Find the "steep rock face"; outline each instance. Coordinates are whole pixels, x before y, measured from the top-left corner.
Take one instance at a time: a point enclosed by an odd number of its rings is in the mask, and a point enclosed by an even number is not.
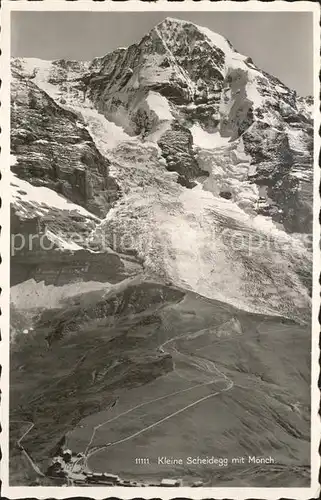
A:
[[[90,62],[65,61],[43,62],[17,60],[13,63],[18,72],[30,78],[59,102],[63,99],[65,108],[74,102],[95,108],[107,118],[125,129],[127,133],[158,143],[166,160],[166,169],[178,172],[177,181],[188,187],[194,187],[197,176],[211,175],[211,169],[204,170],[202,162],[197,166],[197,158],[188,132],[195,124],[205,133],[217,133],[231,142],[239,142],[241,137],[245,153],[249,156],[247,163],[247,173],[242,173],[243,182],[255,184],[257,195],[264,193],[264,204],[252,203],[251,210],[270,217],[291,232],[304,232],[310,230],[312,217],[310,184],[312,176],[312,139],[311,98],[298,98],[294,92],[277,79],[257,67],[250,58],[238,53],[224,37],[187,21],[167,18],[156,26],[138,43],[126,48],[121,48]],[[293,213],[300,206],[305,215],[298,217]],[[237,166],[232,159],[231,170]],[[212,180],[209,184],[216,189]],[[77,183],[85,183],[82,178]]]
[[[176,454],[177,446],[187,455],[215,452],[216,456],[273,455],[284,468],[287,483],[291,466],[299,486],[309,481],[298,473],[299,467],[309,469],[309,363],[311,259],[304,236],[290,233],[309,231],[312,176],[312,125],[309,99],[298,99],[293,91],[255,66],[250,59],[236,52],[225,38],[188,22],[167,18],[136,44],[88,62],[66,61],[14,60],[13,67],[18,74],[13,89],[13,119],[12,232],[16,246],[12,261],[12,306],[11,413],[12,419],[33,421],[35,425],[23,444],[44,471],[58,442],[68,432],[68,447],[79,452],[89,444],[95,447],[134,434],[135,441],[128,440],[126,453],[116,445],[90,458],[93,470],[132,471],[135,445],[148,457],[157,447],[157,454]],[[16,443],[25,430],[18,421],[11,427],[11,452],[12,484],[21,473]],[[124,424],[120,418],[93,436],[94,425],[151,399],[153,404],[129,416]],[[147,427],[216,390],[225,394],[203,403],[162,421],[162,431]],[[240,481],[228,467],[218,479],[225,485]],[[261,469],[241,478],[244,485],[257,486]],[[187,472],[178,468],[171,471],[181,478]],[[285,486],[277,468],[274,477]],[[158,468],[155,477],[168,474]],[[181,423],[185,433],[176,434]],[[269,474],[267,485],[275,484]],[[21,238],[29,245],[19,245]]]
[[[162,147],[170,135],[171,123],[177,119],[182,132],[185,120],[187,127],[196,116],[195,109],[207,127],[213,130],[218,122],[219,98],[223,80],[224,54],[220,48],[207,46],[206,36],[192,23],[180,23],[174,20],[168,19],[156,27],[137,44],[125,49],[120,49],[108,55],[99,62],[99,76],[95,73],[88,81],[88,95],[99,109],[108,118],[125,127],[128,132],[138,134],[152,132],[160,128],[159,135],[164,136],[158,144]],[[184,184],[189,186],[189,181],[205,172],[197,168],[191,149],[185,147],[187,132],[180,135],[176,133],[176,140],[179,149],[184,150],[186,168],[184,173],[181,162],[174,158],[168,166],[169,170],[175,170],[180,174],[179,183],[185,177]],[[167,112],[165,113],[160,101],[166,98]],[[164,149],[166,155],[173,141],[169,140]],[[175,148],[169,154],[175,156]],[[161,126],[166,121],[167,127]]]
[[[30,81],[15,74],[12,83],[12,124],[11,149],[17,160],[12,169],[18,176],[36,186],[45,186],[63,195],[73,202],[85,207],[92,212],[98,215],[105,215],[111,205],[118,197],[118,186],[109,173],[110,162],[101,156],[94,144],[80,117],[65,109],[60,108],[49,96]]]
[[[250,167],[248,179],[267,190],[266,206],[263,212],[282,224],[288,231],[301,232],[310,231],[312,216],[311,202],[306,183],[312,180],[312,122],[307,109],[312,100],[299,100],[295,93],[276,78],[259,69],[251,59],[236,52],[228,41],[206,29],[188,22],[168,18],[158,25],[136,45],[116,51],[100,61],[99,74],[88,81],[90,97],[106,116],[128,127],[133,127],[136,133],[157,128],[157,120],[145,120],[143,126],[138,118],[143,109],[150,90],[166,98],[169,104],[169,115],[166,119],[173,124],[176,120],[181,126],[188,127],[197,122],[205,131],[212,132],[219,129],[221,135],[236,141],[242,135],[246,154],[253,156],[250,165],[255,165],[257,175],[253,175]],[[205,172],[195,167],[195,157],[185,149],[183,174],[182,164],[176,156],[175,150],[169,151],[172,140],[166,141],[174,125],[168,125],[158,142],[164,153],[170,157],[166,167],[179,173],[179,183],[185,174],[184,185],[193,186],[192,179]],[[176,132],[176,141],[180,150],[184,150],[184,142]],[[305,216],[296,216],[294,212],[300,206]],[[305,144],[302,148],[298,142]]]
[[[192,135],[189,129],[179,124],[179,122],[173,122],[169,130],[166,131],[161,137],[158,143],[162,151],[162,155],[166,161],[166,168],[171,171],[179,172],[178,182],[184,186],[189,187],[195,186],[191,180],[189,180],[201,175],[208,175],[208,173],[200,168],[196,160],[194,151],[193,150],[193,142]]]
[[[288,129],[288,133],[284,130],[269,127],[266,123],[262,122],[252,126],[243,136],[245,151],[252,156],[252,163],[254,167],[250,177],[258,185],[263,188],[262,192],[267,200],[262,213],[271,215],[274,220],[283,224],[286,230],[290,232],[310,232],[312,228],[312,194],[313,174],[312,170],[313,158],[313,142],[311,133],[314,129],[310,125],[304,129]]]
[[[314,101],[313,96],[305,96],[307,97],[298,96],[297,99],[297,107],[300,112],[304,115],[307,120],[311,120],[312,119],[313,111],[313,107]]]
[[[86,76],[88,72],[89,62],[71,61],[63,59],[48,61],[35,58],[14,58],[11,63],[12,69],[24,78],[30,80],[43,90],[59,104],[64,105],[72,96],[84,102],[86,92]]]
[[[113,250],[137,255],[144,261],[148,270],[215,298],[223,294],[224,300],[231,300],[230,282],[222,282],[212,268],[211,254],[216,256],[215,270],[228,267],[222,256],[226,259],[227,246],[223,240],[222,252],[213,245],[221,246],[221,235],[213,242],[212,231],[220,233],[222,216],[226,211],[232,214],[225,222],[228,232],[234,227],[252,235],[263,225],[263,241],[272,230],[276,239],[281,238],[273,223],[289,232],[306,233],[311,228],[312,174],[312,122],[307,111],[307,100],[298,100],[295,93],[278,80],[256,67],[251,59],[238,53],[226,39],[192,23],[173,19],[167,19],[154,28],[140,42],[126,49],[119,49],[90,63],[59,61],[52,62],[15,61],[14,65],[28,85],[32,85],[30,79],[58,102],[65,100],[57,109],[64,113],[76,113],[80,123],[90,131],[100,155],[106,159],[121,189],[122,198],[108,214],[106,220],[91,232],[93,238],[104,237]],[[252,255],[243,258],[236,247],[233,254],[240,276],[251,267],[261,273],[261,266]],[[298,255],[286,257],[295,261],[292,286],[296,288],[301,303],[301,279],[294,285],[304,249],[300,241]],[[258,300],[241,285],[235,286],[235,269],[230,278],[241,304]],[[133,135],[127,135],[115,125],[113,131],[122,131],[120,140],[109,145],[109,122],[105,117],[112,119]],[[267,268],[268,281],[275,292],[275,282]],[[181,254],[186,261],[185,266],[177,264]],[[272,298],[272,309],[282,307]],[[192,274],[190,267],[196,257],[197,263]],[[186,227],[186,237],[176,228]],[[174,238],[175,233],[180,234],[181,242]],[[265,293],[265,285],[261,284],[261,295]],[[189,195],[184,187],[194,188]],[[276,286],[284,286],[283,277]],[[308,299],[304,292],[304,310]],[[310,279],[303,277],[304,284]]]

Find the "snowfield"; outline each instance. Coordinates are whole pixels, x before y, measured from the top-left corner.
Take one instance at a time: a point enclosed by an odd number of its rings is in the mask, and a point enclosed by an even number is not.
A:
[[[61,196],[54,191],[48,188],[40,186],[34,186],[24,180],[19,178],[12,172],[10,181],[11,189],[11,197],[16,207],[18,207],[18,213],[28,217],[32,212],[40,216],[49,212],[53,208],[69,211],[69,212],[74,211],[86,217],[99,221],[100,219],[82,207],[67,200],[65,197]]]
[[[222,137],[219,132],[211,133],[206,132],[208,131],[203,130],[201,126],[195,123],[190,129],[193,137],[193,142],[195,147],[206,149],[214,149],[228,144],[230,139],[229,137]]]
[[[94,290],[109,290],[109,284],[90,281],[70,284],[61,286],[47,285],[43,282],[37,282],[32,279],[11,287],[11,301],[13,305],[19,309],[23,309],[25,310],[39,308],[43,307],[48,308],[54,308],[60,305],[70,297],[76,296],[77,294],[87,292]]]
[[[308,268],[310,263],[303,244],[277,228],[263,216],[250,217],[234,203],[217,197],[198,186],[192,190],[177,187],[177,198],[174,202],[172,195],[150,188],[142,193],[137,192],[127,196],[111,210],[97,230],[114,236],[119,245],[115,250],[135,250],[144,262],[145,270],[154,275],[164,277],[174,284],[194,291],[206,297],[223,301],[250,312],[281,315],[294,314],[302,320],[301,312],[305,310],[310,301],[306,290],[298,277],[298,270]]]
[[[173,120],[173,118],[169,104],[167,99],[158,93],[150,91],[147,96],[146,101],[151,112],[154,112],[160,121]]]
[[[307,292],[300,280],[300,273],[310,266],[309,256],[300,241],[276,227],[268,217],[257,216],[255,207],[260,194],[257,185],[248,181],[248,177],[255,172],[255,165],[251,164],[251,158],[245,154],[242,138],[233,141],[219,132],[209,133],[196,122],[190,127],[194,149],[199,166],[209,173],[209,178],[198,180],[195,189],[187,189],[177,184],[177,172],[168,172],[157,141],[174,118],[169,101],[157,92],[149,91],[141,108],[154,123],[152,130],[135,137],[128,135],[121,126],[117,125],[95,110],[90,102],[75,92],[66,93],[66,108],[79,112],[99,151],[111,161],[110,171],[121,187],[122,197],[97,226],[96,233],[113,234],[115,251],[133,251],[140,256],[148,273],[162,276],[177,285],[253,312],[299,316],[309,303]],[[277,116],[267,105],[272,95],[261,94],[258,90],[263,84],[270,90],[271,84],[249,59],[233,49],[227,40],[205,28],[197,27],[211,47],[219,48],[224,54],[223,75],[239,75],[241,90],[245,90],[245,98],[252,102],[254,111],[261,110],[261,120],[271,126],[267,133],[277,133]],[[35,187],[13,175],[13,198],[21,213],[27,213],[30,206],[40,215],[48,212],[51,206],[66,210],[75,210],[92,218],[85,209],[73,204],[47,188]],[[34,75],[34,82],[58,102],[61,95],[59,87],[48,83],[48,75],[55,70],[52,62],[30,60],[22,64],[26,72]],[[231,121],[240,90],[226,88],[225,100],[220,101],[220,116]],[[185,82],[190,91],[194,90],[192,80],[181,67],[177,69],[175,59],[166,41],[166,35],[162,40],[165,51],[177,73],[176,78]],[[150,64],[139,73],[134,71],[130,79],[132,89],[146,81],[153,84]],[[293,130],[289,135],[291,148],[303,153],[305,146],[300,131]],[[177,31],[185,21],[169,20]],[[276,89],[279,96],[287,92],[279,84]],[[153,54],[155,66],[162,60],[158,54]],[[230,200],[219,197],[222,190],[229,194]],[[167,68],[161,74],[166,81]],[[161,36],[156,25],[154,32]],[[194,105],[189,103],[188,108],[193,109]]]
[[[84,120],[88,130],[92,136],[95,139],[96,145],[102,154],[104,154],[117,147],[117,145],[124,141],[135,140],[135,138],[128,135],[123,129],[123,128],[108,120],[94,109],[78,106],[73,106],[74,109],[80,112]]]
[[[191,191],[176,184],[177,173],[166,171],[157,145],[126,134],[123,129],[72,96],[72,100],[68,104],[69,108],[81,113],[98,149],[113,162],[110,170],[122,187],[123,196],[103,221],[98,224],[96,233],[112,234],[117,244],[115,251],[135,251],[144,263],[145,270],[151,274],[165,277],[176,285],[192,290],[205,296],[235,305],[244,310],[261,313],[287,315],[289,311],[297,310],[297,315],[309,305],[309,297],[297,274],[301,265],[305,268],[309,266],[309,260],[301,243],[275,226],[268,218],[256,215],[253,208],[259,194],[256,185],[245,182],[251,168],[241,140],[230,142],[230,137],[222,137],[219,132],[208,133],[195,123],[191,128],[194,144],[200,165],[211,174]],[[17,180],[17,190],[26,187],[27,195],[39,208],[39,213],[43,213],[49,200],[56,207],[86,211],[80,207],[74,206],[55,193],[47,193],[48,189],[25,186],[25,181]],[[173,118],[165,98],[156,93],[150,93],[148,97],[149,106],[157,114],[160,121]],[[232,200],[225,200],[218,195],[224,189],[230,190],[233,196]]]

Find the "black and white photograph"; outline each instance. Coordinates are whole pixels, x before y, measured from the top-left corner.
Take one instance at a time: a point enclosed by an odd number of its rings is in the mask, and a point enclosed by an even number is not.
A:
[[[3,375],[2,379],[3,463],[1,476],[7,497],[65,498],[72,496],[103,498],[161,497],[228,498],[266,498],[315,498],[318,494],[319,441],[317,368],[320,254],[319,250],[318,142],[319,108],[317,65],[319,8],[311,2],[250,2],[252,9],[230,2],[182,5],[160,10],[145,2],[101,3],[81,9],[76,2],[41,2],[14,2],[6,9],[8,50],[7,76],[10,123],[5,124],[1,190],[2,260],[1,285]]]

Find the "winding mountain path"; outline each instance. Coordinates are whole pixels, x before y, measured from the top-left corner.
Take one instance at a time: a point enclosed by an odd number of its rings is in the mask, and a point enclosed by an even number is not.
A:
[[[23,440],[29,433],[33,428],[35,424],[33,422],[21,420],[14,420],[11,422],[29,424],[28,428],[26,430],[22,435],[17,441],[16,443],[19,449],[24,456],[25,456],[35,473],[42,477],[45,477],[45,474],[40,470],[38,466],[33,460],[21,443],[22,443]]]
[[[187,355],[179,352],[175,346],[169,345],[178,340],[188,336],[188,333],[166,341],[157,348],[162,354],[171,354],[173,358],[177,357],[182,358],[190,364],[215,377],[209,381],[195,385],[186,389],[178,391],[144,402],[129,409],[112,418],[105,421],[94,427],[91,437],[85,451],[85,461],[86,467],[89,458],[105,449],[131,440],[149,430],[201,403],[222,393],[231,390],[234,384],[233,381],[217,368],[213,361],[191,355]],[[138,431],[120,439],[102,446],[90,448],[94,439],[97,430],[106,425],[133,411],[146,405],[155,402],[190,391],[198,387],[207,386],[222,380],[226,382],[226,387],[218,391],[198,399],[174,412],[162,418]],[[164,346],[167,346],[165,351]]]

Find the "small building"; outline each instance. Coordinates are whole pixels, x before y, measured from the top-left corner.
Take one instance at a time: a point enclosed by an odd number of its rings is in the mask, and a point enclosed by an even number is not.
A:
[[[103,478],[108,481],[110,481],[114,483],[119,482],[120,480],[119,476],[117,475],[112,474],[108,473],[103,473]]]
[[[74,481],[74,485],[75,484],[83,485],[84,484],[84,480],[82,479],[74,479],[73,483]]]
[[[167,487],[177,487],[182,486],[182,480],[180,479],[167,479],[165,478],[161,480],[160,486]]]
[[[66,474],[63,467],[63,462],[61,458],[57,457],[55,457],[52,461],[47,470],[47,475],[52,476],[60,477],[64,477]]]
[[[93,473],[91,474],[87,474],[87,481],[90,482],[95,482],[95,483],[103,481],[105,479],[103,473]]]
[[[64,464],[63,459],[60,457],[54,457],[52,460],[50,465],[54,465],[56,467],[60,466],[61,468]]]
[[[66,459],[70,460],[72,456],[72,451],[69,449],[65,449],[67,450],[63,450],[62,455],[65,461],[67,461]]]

